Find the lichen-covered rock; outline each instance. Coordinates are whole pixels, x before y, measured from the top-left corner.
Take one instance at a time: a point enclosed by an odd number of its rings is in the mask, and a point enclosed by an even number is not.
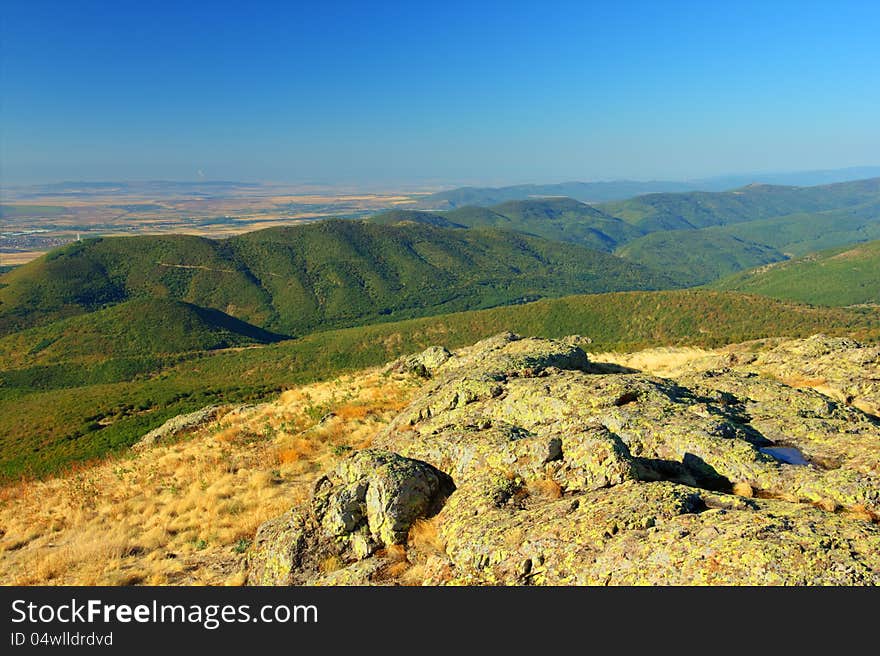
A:
[[[367,449],[356,453],[340,462],[336,469],[318,479],[310,502],[260,526],[249,554],[249,584],[270,585],[313,582],[323,575],[324,563],[332,559],[349,562],[365,559],[380,548],[403,543],[414,520],[437,512],[442,501],[455,488],[450,477],[427,463],[377,449]]]
[[[319,529],[305,529],[305,540],[290,521],[260,531],[284,536],[291,571],[317,571],[308,561],[329,544],[346,558],[338,573],[291,578],[305,583],[376,582],[380,545],[403,544],[415,516],[433,514],[441,549],[421,561],[425,583],[593,585],[616,584],[880,584],[880,421],[853,404],[782,379],[769,356],[732,350],[682,368],[673,381],[587,359],[582,339],[540,340],[504,333],[461,350],[437,365],[419,395],[372,441],[381,451],[360,452],[318,483],[309,516]],[[871,372],[876,358],[854,342],[817,339],[772,345],[773,351],[830,359],[842,352],[855,385],[859,365]],[[808,464],[791,464],[778,458],[779,446],[794,450]],[[455,480],[455,492],[441,491],[444,471]],[[287,571],[262,564],[262,571]],[[441,481],[435,490],[431,472]]]
[[[259,527],[249,553],[249,582],[253,585],[286,585],[291,583],[296,569],[302,565],[306,545],[309,532],[309,517],[304,513],[296,509],[264,523]]]
[[[682,514],[663,524],[640,531],[627,531],[608,543],[591,566],[589,582],[619,585],[880,585],[880,556],[876,526],[862,520],[855,520],[809,506],[768,500],[756,500],[744,509],[717,508],[694,514]]]
[[[173,417],[157,428],[149,432],[142,437],[131,448],[136,451],[152,447],[161,441],[166,440],[186,430],[192,430],[213,421],[221,411],[221,406],[212,405],[193,412]]]
[[[407,458],[387,451],[369,449],[361,451],[342,461],[335,470],[318,481],[312,502],[312,510],[326,532],[337,538],[355,534],[362,528],[364,537],[376,547],[398,544],[404,541],[414,520],[431,512],[438,496],[451,492],[451,480],[447,475],[424,462]]]
[[[875,416],[880,416],[880,347],[861,345],[853,339],[815,335],[807,339],[783,341],[768,351],[754,355],[749,367],[753,371],[769,374],[784,383],[797,388],[812,388],[842,404],[849,405]],[[736,359],[738,350],[734,348],[731,353]]]
[[[413,373],[424,378],[430,378],[432,373],[453,356],[445,347],[439,346],[433,346],[418,354],[402,357],[390,364],[387,368],[390,371],[394,371],[402,373]]]
[[[561,465],[554,474],[554,478],[558,480],[565,491],[584,491],[605,488],[638,478],[638,468],[628,449],[621,439],[602,426],[589,430],[575,433],[562,439],[562,452],[559,458]]]

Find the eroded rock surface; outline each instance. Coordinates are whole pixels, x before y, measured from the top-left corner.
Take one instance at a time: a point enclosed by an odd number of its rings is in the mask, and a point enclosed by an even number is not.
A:
[[[340,462],[336,469],[318,480],[309,503],[260,526],[249,557],[250,563],[249,582],[258,585],[315,582],[327,568],[325,562],[332,559],[363,560],[380,548],[404,543],[414,520],[437,512],[440,503],[454,488],[448,476],[426,463],[381,450],[369,449],[358,452]]]
[[[507,332],[431,362],[424,390],[373,442],[382,452],[361,452],[318,483],[312,504],[262,526],[258,534],[251,582],[328,582],[328,578],[299,575],[325,546],[316,546],[315,535],[329,536],[344,561],[334,580],[367,584],[381,562],[363,564],[380,545],[405,543],[412,520],[438,510],[429,506],[446,501],[435,520],[444,549],[427,560],[425,583],[516,584],[878,584],[880,573],[880,421],[862,409],[809,388],[792,386],[758,368],[795,350],[831,360],[836,349],[854,369],[876,365],[878,355],[855,343],[830,344],[820,338],[784,344],[755,358],[725,357],[670,380],[591,362],[582,348],[589,341],[577,337],[561,340],[524,339]],[[771,455],[780,446],[798,450],[809,464],[790,465]],[[873,388],[861,384],[860,391],[867,399]]]

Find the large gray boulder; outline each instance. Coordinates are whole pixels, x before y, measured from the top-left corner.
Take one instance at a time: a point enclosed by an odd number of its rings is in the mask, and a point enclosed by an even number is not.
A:
[[[378,449],[367,449],[356,453],[340,462],[335,469],[318,480],[311,499],[308,503],[264,524],[259,528],[249,556],[249,584],[270,585],[308,581],[320,574],[322,561],[334,557],[343,562],[353,562],[366,558],[381,548],[404,543],[412,525],[419,518],[435,514],[454,487],[451,477],[427,463]]]

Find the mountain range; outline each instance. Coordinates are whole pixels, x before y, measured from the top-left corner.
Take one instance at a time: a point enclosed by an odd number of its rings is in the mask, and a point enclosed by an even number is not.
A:
[[[880,167],[865,166],[840,169],[794,172],[760,173],[728,175],[681,181],[648,181],[622,180],[587,182],[570,182],[547,184],[525,184],[496,187],[461,187],[434,193],[421,198],[419,209],[451,209],[467,205],[488,206],[512,200],[523,200],[541,197],[570,197],[583,202],[595,203],[622,200],[640,195],[662,192],[723,191],[754,184],[801,186],[825,185],[880,176]]]
[[[674,284],[665,275],[608,253],[513,232],[484,228],[465,230],[410,223],[391,225],[355,221],[331,220],[290,227],[265,229],[223,240],[180,235],[101,238],[76,242],[0,277],[0,335],[101,309],[135,299],[174,299],[219,312],[272,333],[298,335],[316,330],[514,303],[564,294],[664,288]]]
[[[818,332],[876,339],[880,334],[878,275],[880,263],[880,178],[812,187],[751,185],[730,191],[649,194],[624,201],[592,205],[569,198],[511,200],[488,207],[470,206],[444,211],[392,210],[361,220],[325,220],[252,232],[221,240],[183,235],[108,237],[75,242],[0,275],[0,475],[41,474],[120,449],[169,418],[211,404],[260,400],[297,381],[316,380],[380,363],[439,341],[457,346],[505,329],[550,337],[580,332],[605,349],[671,344],[712,345],[776,336],[804,336]],[[709,284],[716,290],[653,291]]]
[[[372,216],[369,221],[384,224],[407,222],[462,227],[493,226],[603,250],[663,272],[678,286],[690,286],[708,283],[735,272],[825,248],[880,238],[880,178],[809,187],[754,184],[730,191],[715,192],[659,193],[640,196],[628,200],[591,205],[567,197],[509,201],[488,207],[471,206],[442,211],[396,210]]]

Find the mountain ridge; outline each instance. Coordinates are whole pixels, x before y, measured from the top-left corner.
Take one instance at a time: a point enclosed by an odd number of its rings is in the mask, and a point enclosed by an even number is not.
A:
[[[293,335],[315,330],[498,305],[549,296],[630,289],[659,289],[673,284],[665,275],[606,253],[572,244],[562,244],[515,232],[483,228],[463,230],[420,224],[383,225],[351,220],[326,220],[303,225],[262,230],[220,240],[185,235],[99,238],[65,246],[0,277],[0,335],[142,297],[167,297],[214,309],[274,333]]]

